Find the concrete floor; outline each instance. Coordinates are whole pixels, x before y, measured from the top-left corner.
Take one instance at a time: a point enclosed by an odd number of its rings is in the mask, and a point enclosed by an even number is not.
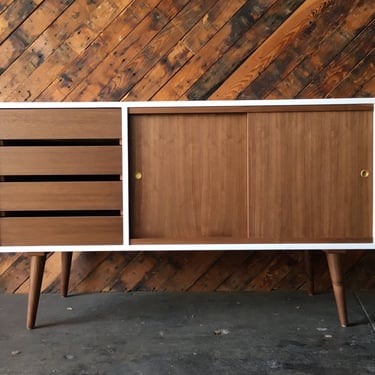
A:
[[[327,294],[311,297],[299,292],[243,293],[172,293],[122,293],[76,295],[64,299],[56,295],[42,295],[40,303],[36,329],[28,332],[25,327],[26,295],[0,295],[0,375],[35,374],[69,374],[74,375],[93,374],[184,374],[203,375],[218,374],[251,375],[282,374],[305,375],[347,375],[375,374],[375,293],[348,293],[348,310],[351,327],[345,328],[339,327],[333,295]]]

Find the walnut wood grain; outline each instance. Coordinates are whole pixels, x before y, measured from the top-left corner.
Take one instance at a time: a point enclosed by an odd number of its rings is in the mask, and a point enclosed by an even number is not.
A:
[[[0,175],[10,175],[8,176],[23,175],[27,176],[34,175],[92,175],[101,174],[114,175],[122,173],[121,160],[121,146],[92,146],[88,147],[80,146],[46,146],[42,147],[32,146],[19,147],[15,146],[13,147],[0,147]]]
[[[0,243],[3,246],[12,246],[65,245],[102,245],[123,244],[122,225],[122,217],[104,216],[81,216],[79,217],[6,217],[0,218],[0,230],[1,234]]]
[[[46,253],[39,254],[30,254],[31,259],[30,264],[30,287],[28,299],[26,326],[29,329],[34,329],[35,325],[39,301],[43,276],[46,260]]]
[[[208,114],[192,115],[138,115],[129,118],[130,158],[130,222],[131,238],[144,238],[148,237],[170,239],[187,238],[193,241],[209,237],[218,237],[241,238],[246,237],[247,203],[246,184],[246,114],[220,115]],[[142,178],[138,180],[134,177],[137,172],[142,173]]]
[[[195,106],[193,105],[176,107],[164,106],[132,106],[128,108],[128,112],[130,115],[143,114],[192,114],[209,113],[213,114],[224,113],[245,113],[294,112],[310,112],[347,111],[372,111],[374,105],[370,104],[326,104],[322,105],[318,104],[300,105],[293,104],[291,105],[272,105],[230,106],[223,105],[219,106]]]
[[[346,303],[343,272],[341,263],[342,253],[338,252],[327,251],[326,256],[329,270],[331,278],[332,286],[336,302],[338,313],[340,323],[342,327],[346,327],[348,325],[347,308]]]
[[[372,112],[333,112],[277,113],[256,113],[248,115],[249,165],[249,202],[250,206],[249,231],[249,238],[257,241],[274,242],[306,242],[354,239],[358,241],[372,237],[372,178],[364,178],[360,176],[361,169],[369,170],[372,176]]]
[[[34,210],[38,211],[47,210],[122,210],[122,181],[93,181],[85,182],[79,181],[67,182],[61,181],[59,182],[2,182],[0,185],[0,211],[27,211]]]
[[[52,109],[4,109],[0,110],[0,139],[5,140],[30,140],[35,139],[39,140],[54,139],[121,139],[121,109],[101,108],[87,109],[60,109],[54,108]]]

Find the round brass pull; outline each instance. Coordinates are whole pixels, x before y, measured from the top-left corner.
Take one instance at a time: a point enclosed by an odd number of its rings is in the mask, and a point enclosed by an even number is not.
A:
[[[364,169],[365,170],[361,170],[360,175],[361,177],[365,178],[369,177],[370,173],[369,171]]]
[[[138,180],[142,179],[142,173],[140,172],[136,172],[135,175],[135,179]]]

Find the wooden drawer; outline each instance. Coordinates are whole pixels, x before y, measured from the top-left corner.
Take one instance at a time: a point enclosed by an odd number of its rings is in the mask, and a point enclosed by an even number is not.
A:
[[[121,109],[89,109],[24,109],[0,110],[0,242],[1,246],[76,245],[100,245],[123,244],[122,189]]]
[[[121,139],[121,110],[108,108],[80,108],[70,109],[52,108],[50,109],[2,109],[0,112],[0,139],[3,140],[28,140],[89,139]]]
[[[122,244],[122,217],[100,216],[71,216],[67,217],[12,217],[0,218],[1,246],[22,246],[65,245],[103,245]]]
[[[57,175],[121,175],[121,146],[117,146],[36,146],[30,147],[12,146],[0,148],[0,175],[7,176]]]
[[[6,182],[0,183],[0,211],[11,211],[76,210],[122,210],[122,185],[120,181],[61,181],[59,182]]]

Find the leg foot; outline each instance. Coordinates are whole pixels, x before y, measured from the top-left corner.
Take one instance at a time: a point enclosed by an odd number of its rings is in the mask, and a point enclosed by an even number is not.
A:
[[[336,252],[326,252],[326,256],[330,274],[333,289],[337,307],[339,318],[340,323],[342,327],[346,327],[348,323],[346,306],[344,285],[343,284],[343,278],[341,264],[341,254]]]
[[[42,281],[46,258],[46,253],[41,253],[31,255],[30,276],[30,283],[28,300],[27,317],[27,322],[26,324],[28,329],[33,329],[35,326],[36,317],[41,289]]]

